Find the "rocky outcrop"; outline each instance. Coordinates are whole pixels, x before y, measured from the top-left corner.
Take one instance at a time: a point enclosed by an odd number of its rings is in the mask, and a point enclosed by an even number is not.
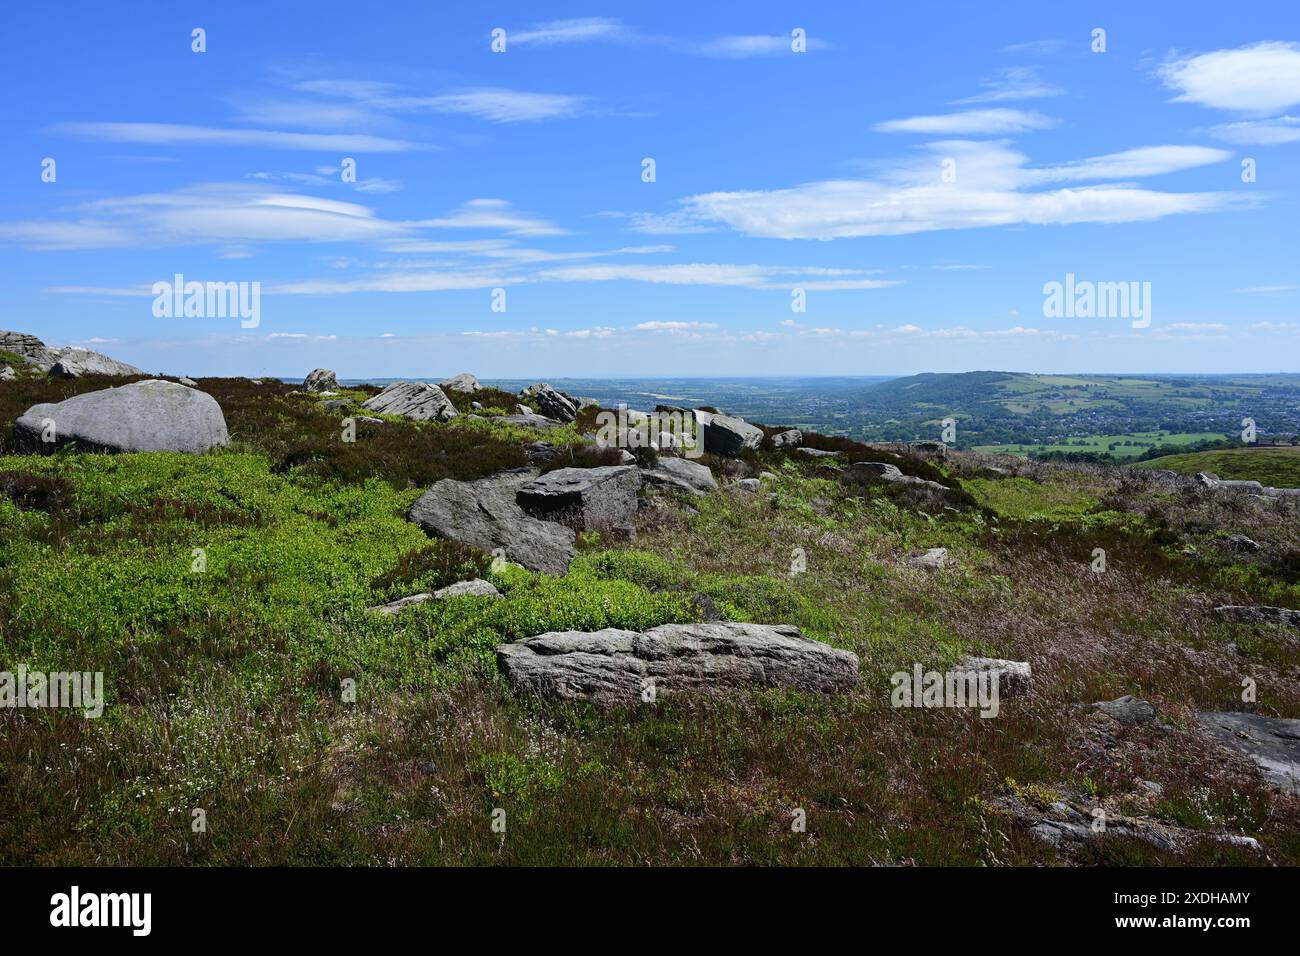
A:
[[[1261,482],[1252,480],[1231,480],[1219,479],[1214,473],[1196,473],[1195,479],[1201,486],[1209,490],[1218,491],[1234,491],[1247,493],[1265,497],[1300,497],[1300,488],[1279,488],[1267,486],[1263,486]]]
[[[525,513],[516,501],[518,490],[538,475],[535,469],[521,468],[468,482],[445,479],[436,483],[410,507],[407,517],[435,537],[463,542],[489,553],[501,548],[506,559],[531,570],[558,575],[566,573],[574,552],[575,535],[572,530],[556,523],[537,519]]]
[[[439,387],[445,391],[452,391],[469,394],[479,390],[481,385],[475,376],[467,372],[458,374],[439,383]]]
[[[142,370],[99,353],[80,348],[70,347],[57,350],[59,356],[48,371],[52,377],[77,378],[87,375],[118,376],[133,376],[145,374]]]
[[[443,391],[436,386],[427,383],[402,381],[391,384],[362,404],[362,408],[373,412],[403,416],[415,420],[429,420],[444,422],[455,417],[458,413]]]
[[[15,444],[21,452],[52,452],[72,442],[78,451],[110,453],[160,451],[201,453],[230,441],[219,404],[207,393],[171,382],[154,379],[82,394],[58,403],[44,403],[30,407],[15,423]]]
[[[525,512],[538,518],[561,521],[578,530],[595,530],[630,527],[637,511],[637,494],[641,485],[641,479],[637,468],[628,464],[590,468],[560,468],[525,483],[517,492],[517,501]]]
[[[704,448],[706,452],[728,456],[735,456],[746,450],[758,449],[763,439],[763,431],[737,417],[696,411],[696,416],[703,429]]]
[[[665,456],[659,458],[653,468],[642,469],[641,474],[643,482],[661,488],[688,492],[697,495],[704,495],[715,489],[717,484],[710,469],[702,464],[685,459]]]
[[[59,359],[59,350],[49,348],[36,336],[20,332],[0,330],[0,351],[7,351],[21,356],[40,371],[45,372]]]
[[[1269,606],[1226,605],[1214,608],[1216,614],[1223,619],[1240,623],[1265,624],[1300,627],[1300,610]]]
[[[553,698],[590,701],[603,705],[628,704],[654,700],[660,696],[735,687],[769,687],[828,693],[852,690],[858,679],[857,655],[805,638],[795,626],[716,622],[663,625],[641,633],[611,628],[593,632],[566,631],[552,632],[497,648],[497,660],[513,691]]]
[[[340,387],[335,371],[322,368],[316,368],[305,378],[303,387],[306,392],[314,392],[337,391]]]
[[[782,449],[791,450],[802,446],[803,436],[801,431],[797,429],[790,429],[772,436],[772,444],[778,450]]]
[[[543,416],[564,423],[575,421],[577,414],[577,406],[570,398],[545,383],[538,383],[527,388],[520,393],[521,398],[536,408]]]
[[[1300,795],[1300,719],[1269,718],[1253,714],[1230,712],[1204,712],[1197,715],[1198,722],[1211,738],[1224,747],[1242,756],[1256,765],[1265,781],[1271,786],[1282,791]]]

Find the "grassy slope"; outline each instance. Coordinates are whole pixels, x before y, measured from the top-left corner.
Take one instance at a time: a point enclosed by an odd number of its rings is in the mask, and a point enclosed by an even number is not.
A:
[[[1300,487],[1300,447],[1264,447],[1232,449],[1166,456],[1138,463],[1135,468],[1172,470],[1185,474],[1204,472],[1216,474],[1219,478],[1234,480],[1256,480],[1275,487]]]
[[[81,863],[1053,863],[1058,854],[1001,816],[990,801],[1001,793],[1081,788],[1114,812],[1144,811],[1186,825],[1258,835],[1276,860],[1300,862],[1297,811],[1185,730],[1194,709],[1233,709],[1243,673],[1259,681],[1261,712],[1300,716],[1295,645],[1204,614],[1218,600],[1300,604],[1295,576],[1221,554],[1201,512],[1108,471],[1024,466],[1018,478],[981,478],[976,460],[957,458],[952,471],[984,510],[938,511],[875,489],[848,489],[817,464],[767,455],[758,463],[778,473],[761,496],[720,492],[692,504],[646,510],[635,543],[586,539],[571,572],[560,580],[508,568],[492,576],[508,600],[463,599],[421,605],[391,619],[365,614],[366,605],[442,583],[413,558],[429,545],[401,513],[433,476],[493,471],[531,434],[493,424],[413,425],[339,449],[335,424],[304,399],[229,382],[203,383],[222,399],[238,446],[215,455],[0,457],[0,476],[24,472],[66,484],[59,500],[0,497],[0,667],[104,669],[110,703],[103,720],[50,712],[0,712],[0,862]],[[861,690],[832,698],[759,691],[616,710],[512,698],[496,673],[491,650],[499,642],[558,628],[642,627],[694,618],[696,593],[709,595],[731,619],[789,623],[862,657]],[[966,711],[899,711],[888,707],[888,675],[914,663],[941,668],[965,652],[1032,660],[1040,690],[991,721]],[[1169,722],[1163,729],[1120,730],[1109,748],[1077,704],[1130,692],[1153,700]],[[1229,520],[1275,552],[1296,548],[1297,523],[1244,513]],[[1165,854],[1109,837],[1092,850],[1098,862],[1166,862]],[[932,575],[907,567],[906,554],[948,546],[959,567]],[[1190,851],[1191,861],[1251,861],[1237,849],[1206,841]],[[1096,546],[1112,555],[1107,575],[1087,570]],[[1165,785],[1159,801],[1136,785],[1139,777]],[[808,833],[791,832],[794,808],[807,811]],[[191,832],[193,809],[206,810],[208,833]],[[805,551],[807,572],[790,574],[794,547]],[[494,808],[506,810],[506,836],[491,831]],[[356,703],[339,699],[343,680],[356,680]],[[194,548],[205,548],[206,569],[194,571]],[[1180,555],[1188,543],[1205,553],[1198,562]]]

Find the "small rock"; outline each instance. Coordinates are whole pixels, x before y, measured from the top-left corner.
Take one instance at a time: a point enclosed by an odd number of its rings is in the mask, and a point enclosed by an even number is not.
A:
[[[919,555],[912,556],[907,560],[910,566],[928,569],[939,569],[949,566],[951,562],[947,549],[942,547],[930,549]]]
[[[751,493],[758,493],[761,489],[761,483],[759,479],[753,478],[744,478],[735,482],[732,487],[736,490]]]
[[[998,675],[999,697],[1004,699],[1028,693],[1031,689],[1032,673],[1030,663],[1007,660],[968,656],[960,661],[953,670],[959,671],[994,672]]]
[[[1245,535],[1241,534],[1232,534],[1226,539],[1226,543],[1229,548],[1235,551],[1242,552],[1254,552],[1260,550],[1260,546],[1257,542]]]
[[[772,440],[773,446],[778,449],[794,449],[802,445],[803,437],[802,432],[798,429],[790,429],[772,436]]]
[[[480,579],[457,582],[434,591],[432,597],[436,599],[441,599],[466,596],[485,597],[501,600],[503,597],[494,585],[487,581]]]
[[[1242,623],[1257,623],[1300,627],[1300,610],[1269,606],[1247,606],[1227,605],[1215,607],[1215,613],[1223,619]]]
[[[834,457],[839,453],[832,451],[819,449],[808,447],[798,447],[793,449],[794,453],[809,458],[827,458]]]
[[[1151,722],[1156,719],[1157,713],[1153,705],[1146,701],[1138,699],[1130,695],[1125,695],[1115,700],[1093,703],[1093,707],[1120,723],[1128,725],[1137,725]]]
[[[303,385],[304,390],[310,393],[316,392],[337,391],[340,387],[335,372],[331,370],[322,368],[317,368],[308,374]]]
[[[454,391],[462,393],[472,393],[480,389],[481,385],[475,376],[469,373],[461,373],[439,383],[439,387],[446,391]]]

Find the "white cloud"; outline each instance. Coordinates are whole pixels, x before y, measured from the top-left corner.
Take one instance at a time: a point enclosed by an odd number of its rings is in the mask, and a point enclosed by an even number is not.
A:
[[[685,331],[695,331],[709,329],[715,329],[719,326],[715,323],[692,321],[646,321],[632,327],[638,331],[668,331],[672,332]]]
[[[590,42],[600,40],[628,40],[634,34],[617,19],[602,17],[589,17],[548,21],[536,25],[530,30],[516,32],[507,30],[507,48],[512,44],[551,46]]]
[[[1300,141],[1300,118],[1287,115],[1269,119],[1244,121],[1212,126],[1210,131],[1215,137],[1228,142],[1244,145],[1274,145]]]
[[[1292,284],[1278,284],[1276,285],[1269,285],[1243,288],[1235,290],[1240,293],[1251,294],[1274,294],[1291,292],[1300,289],[1300,286]]]
[[[1180,331],[1202,331],[1225,332],[1230,330],[1230,326],[1220,323],[1196,323],[1181,322],[1169,324],[1163,327],[1167,330]]]
[[[877,178],[821,181],[779,190],[705,193],[683,199],[681,209],[664,218],[645,217],[653,231],[669,232],[675,223],[725,226],[752,237],[819,239],[908,234],[940,230],[1031,224],[1110,223],[1150,220],[1170,215],[1218,210],[1250,201],[1240,195],[1228,193],[1160,192],[1121,182],[1033,192],[1029,187],[1049,181],[1165,172],[1216,160],[1222,152],[1195,147],[1157,147],[1040,169],[1028,168],[1026,157],[1003,142],[946,141],[927,144],[927,157],[882,169]],[[941,182],[940,161],[955,160],[956,182]]]
[[[958,105],[1043,98],[1062,95],[1065,91],[1061,88],[1044,81],[1035,67],[1009,67],[1001,70],[991,79],[980,84],[985,87],[984,92],[953,102]]]
[[[1178,92],[1174,102],[1192,102],[1217,109],[1247,113],[1264,114],[1288,108],[1300,102],[1300,42],[1261,42],[1253,45],[1190,56],[1173,56],[1158,69],[1158,75],[1167,87]]]
[[[566,231],[547,221],[514,211],[507,200],[484,198],[467,201],[456,211],[445,217],[419,221],[413,225],[428,228],[475,229],[499,231],[518,236],[548,236],[563,235]]]
[[[900,280],[841,278],[802,280],[801,275],[826,275],[826,270],[750,265],[696,263],[652,265],[627,264],[590,265],[543,269],[537,273],[537,278],[546,281],[588,282],[593,281],[636,281],[660,284],[726,286],[758,289],[789,288],[796,285],[809,290],[862,289],[884,288],[900,284]]]
[[[439,149],[440,147],[403,140],[357,134],[305,133],[250,129],[233,129],[177,124],[101,122],[73,122],[57,124],[51,129],[55,133],[90,139],[137,143],[242,147],[309,151],[394,152]]]
[[[530,122],[551,119],[573,118],[585,111],[589,99],[583,96],[519,91],[501,88],[479,88],[456,91],[431,97],[406,98],[390,101],[389,105],[395,109],[471,115],[497,122]]]
[[[893,133],[918,133],[930,135],[997,135],[1049,128],[1058,121],[1035,112],[1004,108],[995,108],[939,115],[919,116],[877,123],[873,128],[876,132]]]

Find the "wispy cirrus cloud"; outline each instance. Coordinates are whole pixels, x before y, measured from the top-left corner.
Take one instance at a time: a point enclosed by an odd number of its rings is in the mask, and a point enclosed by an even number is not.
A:
[[[1035,67],[1006,67],[983,83],[984,91],[978,94],[954,101],[954,105],[960,105],[1044,98],[1063,95],[1065,90],[1044,80]]]
[[[1242,145],[1275,145],[1300,141],[1300,118],[1288,115],[1262,120],[1251,120],[1215,125],[1209,130],[1215,137],[1226,142]]]
[[[304,151],[385,152],[400,152],[440,149],[434,145],[393,138],[347,133],[309,133],[243,128],[226,128],[181,124],[137,122],[66,122],[56,124],[49,129],[52,133],[93,140],[185,146],[189,145],[239,147]]]
[[[1006,108],[981,109],[948,114],[918,116],[876,123],[872,128],[877,132],[892,133],[917,133],[931,135],[1001,135],[1049,128],[1057,124],[1056,120],[1035,112]]]
[[[512,45],[548,47],[598,43],[653,47],[679,53],[722,59],[741,59],[789,54],[792,50],[792,33],[776,34],[730,34],[701,39],[647,33],[617,18],[603,17],[588,17],[545,21],[524,30],[506,30],[507,49]],[[804,35],[805,47],[809,51],[829,48],[825,40]]]

